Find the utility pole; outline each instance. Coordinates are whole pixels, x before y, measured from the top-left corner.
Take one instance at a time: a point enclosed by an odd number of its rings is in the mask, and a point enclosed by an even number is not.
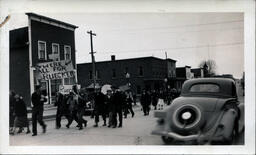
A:
[[[167,52],[165,52],[165,54],[166,60],[168,57],[167,56]]]
[[[96,88],[96,84],[95,69],[95,60],[94,53],[97,53],[93,51],[93,42],[92,37],[97,35],[95,33],[94,34],[91,30],[86,32],[89,34],[90,34],[91,49],[91,53],[90,51],[92,62],[92,75],[93,79],[94,91],[94,93],[96,89],[94,88]]]

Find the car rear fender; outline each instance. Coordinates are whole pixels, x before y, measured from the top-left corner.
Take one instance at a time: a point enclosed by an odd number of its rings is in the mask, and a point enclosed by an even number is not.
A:
[[[239,110],[239,133],[241,133],[244,129],[244,124],[245,120],[244,119],[244,103],[240,103],[238,106]]]

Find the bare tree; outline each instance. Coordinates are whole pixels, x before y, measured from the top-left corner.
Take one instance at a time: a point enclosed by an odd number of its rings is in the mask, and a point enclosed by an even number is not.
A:
[[[217,66],[215,61],[211,59],[207,60],[205,60],[201,62],[200,61],[199,67],[203,68],[204,70],[205,77],[215,76],[214,75],[216,74],[216,70]]]

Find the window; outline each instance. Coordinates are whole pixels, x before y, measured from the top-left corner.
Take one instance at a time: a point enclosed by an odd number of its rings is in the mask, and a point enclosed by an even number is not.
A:
[[[67,60],[71,60],[71,47],[70,46],[66,46],[65,44],[64,49],[64,59]]]
[[[74,77],[66,78],[64,78],[64,85],[74,85],[75,83],[75,75]]]
[[[46,42],[42,41],[38,41],[38,59],[42,60],[46,60],[47,59],[46,56]]]
[[[100,73],[97,69],[95,75],[96,73],[95,77],[96,75],[96,79],[100,79]]]
[[[92,71],[90,69],[89,74],[89,79],[92,79]]]
[[[139,68],[139,76],[143,76],[143,69],[141,65]]]
[[[220,90],[219,86],[215,84],[196,84],[192,86],[191,85],[190,92],[219,92]]]
[[[115,78],[116,76],[116,70],[114,69],[112,69],[112,77]]]
[[[59,44],[53,43],[52,46],[52,59],[58,61],[60,60],[59,48]]]

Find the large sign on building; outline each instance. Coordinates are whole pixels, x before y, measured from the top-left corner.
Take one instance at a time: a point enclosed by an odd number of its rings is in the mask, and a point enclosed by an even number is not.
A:
[[[60,79],[74,77],[75,75],[75,73],[72,62],[71,60],[63,60],[61,61],[55,61],[51,62],[39,63],[36,65],[36,69],[38,73],[37,75],[37,79],[45,80],[49,80]]]

